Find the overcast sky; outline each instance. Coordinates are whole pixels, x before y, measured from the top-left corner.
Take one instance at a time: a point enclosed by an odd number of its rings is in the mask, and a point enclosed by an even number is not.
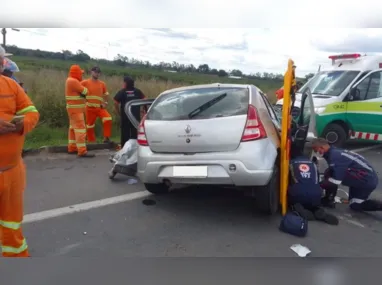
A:
[[[330,65],[329,55],[344,52],[358,52],[372,54],[382,52],[382,29],[368,28],[378,26],[382,18],[382,2],[375,0],[363,0],[361,6],[340,0],[334,1],[322,0],[318,1],[300,0],[291,1],[275,0],[262,1],[238,0],[227,2],[215,0],[202,1],[196,0],[185,2],[173,0],[110,0],[101,2],[84,0],[80,1],[68,0],[61,2],[42,0],[27,1],[18,0],[16,5],[10,1],[3,3],[0,13],[2,26],[23,27],[20,32],[8,31],[7,43],[27,48],[54,51],[66,49],[73,51],[81,49],[92,57],[112,59],[118,54],[149,61],[155,63],[162,61],[198,65],[206,62],[211,67],[221,69],[239,69],[246,73],[265,72],[284,73],[288,58],[296,60],[298,75],[315,72],[320,64],[324,67]],[[195,27],[191,28],[149,28],[151,27]],[[243,28],[265,26],[270,28]],[[356,26],[360,28],[342,28],[347,26]],[[59,28],[76,26],[85,28]],[[91,28],[99,26],[111,28]],[[115,28],[122,26],[130,28]]]

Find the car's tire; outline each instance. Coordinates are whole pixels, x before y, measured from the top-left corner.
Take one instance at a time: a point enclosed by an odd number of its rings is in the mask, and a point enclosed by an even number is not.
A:
[[[267,185],[259,187],[255,190],[254,196],[256,209],[262,213],[268,215],[272,215],[278,212],[280,208],[280,175],[279,166],[275,164],[273,173],[271,178]]]
[[[343,147],[346,142],[348,139],[348,135],[345,129],[339,124],[334,123],[327,125],[323,132],[322,136],[332,145],[338,147]]]
[[[157,195],[161,195],[169,193],[169,186],[163,183],[159,184],[152,184],[144,183],[146,190],[153,194]]]

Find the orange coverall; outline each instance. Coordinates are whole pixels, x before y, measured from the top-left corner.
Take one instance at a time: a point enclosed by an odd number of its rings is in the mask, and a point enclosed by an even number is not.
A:
[[[0,119],[9,122],[16,115],[25,115],[24,119],[23,128],[20,133],[12,133],[0,134],[0,241],[3,257],[29,257],[28,248],[27,244],[22,232],[21,225],[23,218],[23,196],[26,185],[26,177],[25,166],[21,156],[25,138],[25,135],[35,127],[39,120],[39,113],[23,89],[13,79],[0,75]]]
[[[88,91],[86,87],[82,86],[81,83],[83,71],[78,65],[72,65],[69,72],[69,76],[66,81],[65,90],[66,102],[66,106],[69,119],[68,149],[68,153],[73,153],[77,152],[79,156],[83,156],[87,154],[86,139],[85,109],[85,105],[86,99],[80,96],[81,95],[86,96]]]
[[[109,94],[106,87],[106,84],[100,80],[88,79],[81,82],[82,85],[88,89],[88,94],[86,97],[87,102],[86,103],[87,137],[88,142],[96,142],[95,129],[95,124],[97,117],[101,118],[103,125],[103,134],[105,141],[111,137],[112,125],[112,118],[109,112],[105,108],[105,100]]]

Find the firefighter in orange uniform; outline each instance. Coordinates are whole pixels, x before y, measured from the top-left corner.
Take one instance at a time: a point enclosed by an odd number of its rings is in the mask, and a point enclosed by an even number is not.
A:
[[[97,117],[101,118],[103,125],[103,131],[104,143],[110,142],[111,133],[112,129],[112,118],[110,114],[106,109],[108,102],[109,94],[105,83],[99,79],[101,72],[100,68],[96,66],[91,69],[91,78],[83,81],[82,80],[81,84],[88,89],[88,93],[86,97],[86,109],[87,131],[87,136],[88,142],[96,142],[95,129],[95,124]]]
[[[22,152],[25,136],[29,132],[35,127],[39,119],[39,113],[20,85],[12,79],[0,74],[0,241],[2,254],[5,257],[29,257],[28,246],[22,232],[21,225],[23,218],[23,196],[26,184],[26,177],[25,166],[22,157]],[[0,73],[3,71],[3,65],[5,53],[4,49],[0,46]]]
[[[65,89],[65,93],[67,106],[66,106],[69,119],[68,149],[68,153],[72,154],[76,154],[80,157],[93,157],[96,155],[88,153],[86,145],[86,135],[85,112],[85,108],[86,96],[88,92],[87,88],[81,85],[81,83],[83,72],[79,65],[72,65],[70,68],[69,75],[66,81]]]

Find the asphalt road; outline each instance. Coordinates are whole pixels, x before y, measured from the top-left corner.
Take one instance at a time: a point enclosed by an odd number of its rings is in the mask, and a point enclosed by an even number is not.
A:
[[[26,157],[28,184],[25,199],[25,217],[24,232],[29,244],[32,255],[36,257],[61,256],[78,257],[166,257],[201,256],[228,257],[293,257],[297,256],[289,247],[298,242],[312,250],[311,257],[382,257],[382,215],[352,214],[343,203],[334,210],[341,220],[340,226],[331,226],[317,222],[310,222],[308,237],[301,239],[279,232],[278,228],[280,216],[270,218],[260,215],[251,208],[251,200],[231,190],[208,187],[200,188],[183,188],[161,197],[145,196],[144,188],[140,183],[129,185],[125,176],[117,176],[115,181],[110,181],[107,174],[112,165],[105,154],[92,159],[82,160],[64,155],[57,157]],[[363,153],[377,169],[382,170],[382,145],[381,148],[370,150]],[[143,199],[154,201],[155,205],[144,205]],[[142,198],[131,197],[130,193],[141,193]],[[351,144],[350,148],[370,146],[364,144],[356,146]],[[382,195],[382,188],[376,191],[377,196]],[[79,203],[95,202],[78,207]],[[78,208],[82,212],[68,213]],[[118,199],[125,201],[117,203]]]

